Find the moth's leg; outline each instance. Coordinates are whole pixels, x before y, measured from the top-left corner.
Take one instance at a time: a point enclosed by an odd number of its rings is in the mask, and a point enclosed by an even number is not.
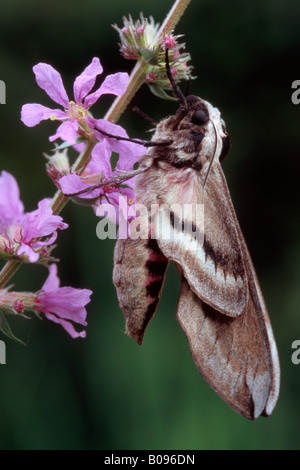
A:
[[[145,113],[136,106],[134,105],[132,108],[132,110],[138,114],[146,120],[150,122],[154,125],[156,126],[158,123],[157,121]]]

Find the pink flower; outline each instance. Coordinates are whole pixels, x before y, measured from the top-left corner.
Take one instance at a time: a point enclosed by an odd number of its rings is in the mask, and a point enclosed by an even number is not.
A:
[[[0,251],[9,255],[18,256],[23,260],[27,260],[30,262],[35,262],[39,260],[40,255],[39,251],[41,247],[48,246],[54,243],[57,236],[57,229],[65,229],[69,226],[64,223],[60,216],[53,215],[50,205],[50,199],[44,199],[38,203],[38,209],[28,213],[24,213],[24,208],[22,203],[19,198],[19,189],[16,181],[13,176],[3,170],[0,177]]]
[[[115,170],[128,171],[132,170],[134,165],[146,152],[142,142],[138,144],[134,142],[130,142],[108,137],[102,134],[101,135],[101,130],[114,136],[128,138],[128,135],[124,129],[120,126],[112,123],[103,119],[99,119],[94,121],[95,130],[94,131],[96,136],[99,141],[106,140],[110,152],[112,151],[119,154],[119,158]],[[93,150],[94,157],[99,161],[101,158],[101,148],[98,143]],[[132,186],[135,182],[131,179],[129,183],[127,180],[127,185]]]
[[[102,73],[103,69],[98,58],[93,58],[91,63],[76,79],[73,86],[74,98],[75,101],[70,101],[64,87],[60,74],[50,64],[40,63],[33,67],[37,83],[49,96],[54,101],[63,107],[63,110],[59,109],[52,109],[39,104],[33,103],[25,104],[22,108],[21,115],[21,119],[24,124],[30,127],[37,125],[43,120],[47,119],[63,121],[54,135],[50,137],[50,142],[59,138],[72,144],[76,142],[79,130],[82,129],[90,133],[93,128],[94,120],[91,116],[88,110],[103,94],[113,94],[120,97],[125,91],[128,84],[129,78],[127,73],[117,73],[107,76],[100,87],[92,93],[90,93],[95,84],[96,77]]]
[[[14,223],[21,223],[23,216],[24,212],[24,208],[23,204],[20,199],[20,194],[19,190],[18,185],[14,177],[6,171],[2,171],[0,178],[0,232],[2,233],[5,227],[12,225]]]
[[[130,187],[121,187],[114,184],[108,184],[95,189],[88,190],[89,186],[93,186],[97,184],[118,176],[123,173],[117,170],[126,171],[132,169],[135,159],[132,155],[128,155],[128,159],[119,157],[119,159],[114,170],[112,170],[110,161],[111,153],[111,143],[105,140],[95,145],[92,151],[92,157],[90,162],[81,176],[75,174],[71,174],[64,176],[57,181],[60,186],[62,191],[66,195],[74,194],[85,189],[87,191],[77,196],[79,199],[90,200],[96,212],[98,206],[104,201],[115,206],[118,222],[119,208],[123,216],[127,221],[128,206],[135,205],[135,195],[133,191]],[[120,151],[120,147],[126,143],[117,141],[116,146],[116,151]],[[129,186],[133,186],[133,178],[125,182]],[[121,126],[111,125],[118,128]],[[121,127],[118,131],[120,133],[120,129],[125,132]],[[126,205],[123,201],[127,201]]]
[[[86,304],[90,302],[91,291],[87,289],[77,289],[70,287],[59,287],[60,282],[57,273],[57,266],[54,264],[49,267],[49,275],[36,299],[36,309],[41,312],[43,312],[48,319],[59,324],[70,334],[72,338],[81,337],[86,337],[86,331],[77,332],[72,324],[74,323],[85,326],[87,325],[86,319],[87,313],[85,308]]]
[[[172,36],[174,35],[169,34],[164,36],[163,42],[166,48],[171,49],[175,48],[177,46],[176,37]]]

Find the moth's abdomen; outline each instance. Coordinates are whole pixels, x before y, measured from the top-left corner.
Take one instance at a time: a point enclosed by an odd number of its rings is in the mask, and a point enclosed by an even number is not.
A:
[[[119,302],[124,314],[126,322],[126,333],[140,344],[142,343],[144,334],[149,322],[155,313],[159,302],[167,268],[168,262],[167,258],[163,255],[158,247],[156,240],[149,239],[147,240],[141,239],[135,240],[129,239],[123,240],[118,240],[115,247],[113,280],[116,288]]]

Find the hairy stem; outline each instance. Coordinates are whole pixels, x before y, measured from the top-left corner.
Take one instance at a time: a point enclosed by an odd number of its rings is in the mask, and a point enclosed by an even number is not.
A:
[[[124,94],[116,99],[104,118],[114,123],[116,123],[119,118],[126,108],[135,94],[143,83],[147,72],[148,65],[143,59],[139,59],[131,74],[128,86]],[[160,40],[164,34],[166,34],[175,28],[180,19],[191,0],[176,0],[174,4],[160,28],[155,38],[154,42]]]
[[[12,277],[18,270],[22,263],[23,262],[19,261],[11,260],[6,263],[2,269],[0,273],[0,290],[1,288],[2,290]]]

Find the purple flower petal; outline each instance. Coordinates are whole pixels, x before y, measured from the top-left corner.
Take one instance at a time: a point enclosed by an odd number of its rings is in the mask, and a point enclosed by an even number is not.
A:
[[[92,151],[92,157],[90,162],[87,167],[91,174],[95,174],[102,173],[106,178],[110,177],[112,172],[110,160],[111,156],[111,150],[107,142],[108,141],[103,141],[96,144]]]
[[[78,197],[88,199],[95,198],[99,196],[99,189],[89,190],[89,185],[85,183],[83,181],[78,175],[74,174],[71,174],[64,176],[57,181],[61,189],[62,193],[66,196],[73,196],[80,191],[84,190],[85,192],[77,196]]]
[[[29,245],[22,242],[21,242],[20,246],[17,251],[17,255],[20,256],[25,254],[27,257],[30,263],[34,263],[38,261],[39,257],[39,254],[34,251]]]
[[[112,203],[118,209],[117,213],[123,217],[123,221],[128,219],[128,209],[135,204],[135,195],[133,191],[131,189],[127,188],[120,188],[120,192],[114,192],[107,195],[108,198],[111,204]],[[119,221],[117,218],[117,223],[119,223]]]
[[[74,194],[88,187],[81,179],[77,174],[71,174],[64,176],[58,180],[58,183],[64,195],[67,196]]]
[[[84,103],[86,107],[90,107],[93,104],[99,99],[101,95],[106,94],[113,94],[117,96],[124,94],[128,85],[129,79],[129,75],[123,72],[120,72],[107,76],[101,85],[98,90],[86,97],[85,101]]]
[[[55,135],[48,137],[51,142],[59,138],[71,144],[75,144],[78,137],[78,122],[76,121],[65,121],[58,127],[57,131]]]
[[[77,289],[70,287],[61,287],[48,291],[42,290],[41,295],[38,297],[39,309],[45,312],[54,313],[64,319],[71,320],[84,326],[87,326],[86,317],[86,310],[84,307],[90,300],[91,291],[87,289]]]
[[[117,140],[117,139],[108,137],[95,130],[95,134],[99,141],[106,140],[109,144],[111,150],[119,154],[119,159],[115,169],[118,169],[124,171],[132,170],[134,165],[146,151],[142,144],[137,144],[132,142]],[[121,126],[112,123],[103,119],[94,120],[94,127],[99,130],[102,130],[110,134],[116,136],[129,138],[126,132]]]
[[[87,313],[85,307],[86,304],[90,302],[91,291],[87,289],[75,289],[71,287],[59,287],[59,280],[57,276],[57,270],[56,265],[51,265],[49,269],[49,275],[43,286],[39,295],[37,298],[37,309],[45,314],[48,319],[61,325],[73,338],[78,337],[85,337],[86,333],[83,331],[78,334],[70,321],[85,326],[87,325],[86,318]]]
[[[57,265],[55,264],[53,264],[49,266],[49,274],[45,282],[42,287],[42,290],[46,292],[51,291],[55,289],[59,288],[60,283],[59,279],[57,275]]]
[[[48,120],[51,116],[55,116],[55,119],[66,119],[67,116],[65,112],[59,109],[52,109],[39,104],[34,103],[24,104],[21,111],[21,120],[27,127],[32,127],[38,124],[43,120]]]
[[[14,223],[20,224],[22,220],[24,212],[24,207],[19,197],[19,188],[17,183],[14,177],[9,173],[3,170],[0,177],[0,227],[6,227]]]
[[[99,74],[102,74],[103,70],[99,59],[95,57],[92,61],[90,65],[76,78],[73,88],[75,101],[78,104],[82,103],[83,98],[88,94],[95,84],[96,78]]]
[[[130,142],[121,142],[118,146],[119,153],[119,157],[115,170],[129,171],[133,169],[134,165],[146,152],[145,147],[141,145]]]
[[[66,92],[60,75],[51,65],[43,63],[39,63],[32,68],[35,74],[37,83],[48,95],[51,99],[65,108],[68,108],[69,99]]]
[[[38,203],[38,209],[26,214],[23,224],[23,232],[22,241],[25,243],[30,243],[32,239],[52,235],[55,230],[59,229],[64,229],[68,228],[68,225],[62,222],[62,217],[54,215],[50,206],[50,200],[46,198]]]
[[[114,136],[128,138],[128,135],[124,129],[120,126],[116,124],[110,122],[104,119],[93,119],[93,124],[92,124],[95,129],[95,134],[99,141],[106,140],[109,144],[110,148],[118,153],[118,150],[114,149],[119,147],[118,146],[121,141],[118,141],[115,137],[110,138],[101,133],[101,130]]]
[[[51,245],[56,241],[57,237],[57,233],[55,230],[50,237],[45,240],[38,241],[31,243],[31,245],[33,248],[37,248],[39,247]]]
[[[86,336],[86,331],[77,332],[72,324],[72,323],[57,317],[53,314],[45,313],[46,318],[56,323],[61,325],[73,339],[78,338],[78,337],[85,338]]]

